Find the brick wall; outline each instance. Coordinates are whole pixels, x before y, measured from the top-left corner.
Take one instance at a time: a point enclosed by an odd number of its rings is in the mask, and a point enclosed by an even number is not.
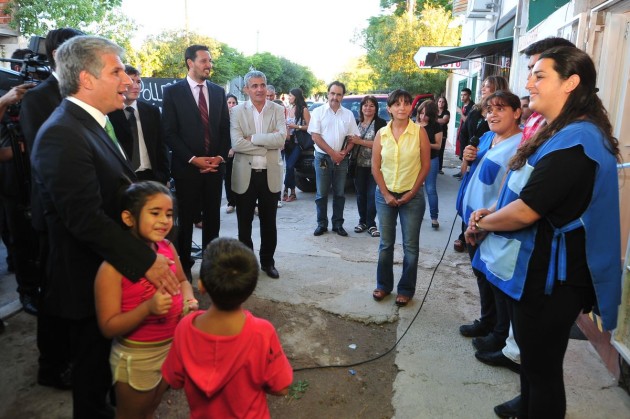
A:
[[[10,0],[0,0],[0,25],[7,25],[9,24],[11,20],[10,16],[6,15],[4,12],[5,8],[7,7],[10,2]]]

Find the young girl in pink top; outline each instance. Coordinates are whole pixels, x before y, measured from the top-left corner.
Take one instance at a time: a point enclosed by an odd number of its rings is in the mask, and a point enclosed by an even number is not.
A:
[[[155,182],[140,182],[131,185],[124,193],[121,218],[132,234],[144,241],[158,253],[164,255],[175,262],[171,269],[180,281],[182,293],[172,296],[161,288],[157,289],[146,278],[132,283],[107,262],[103,262],[97,274],[95,285],[96,308],[99,325],[104,336],[114,338],[110,358],[117,403],[117,418],[151,418],[168,386],[162,379],[160,368],[169,350],[176,326],[183,312],[197,309],[198,305],[193,295],[191,284],[186,280],[176,251],[171,243],[165,238],[173,226],[173,201],[169,191],[165,186]]]

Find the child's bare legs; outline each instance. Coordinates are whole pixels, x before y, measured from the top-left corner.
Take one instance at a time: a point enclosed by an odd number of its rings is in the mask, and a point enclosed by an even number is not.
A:
[[[134,389],[127,383],[116,382],[115,388],[117,404],[116,415],[116,419],[153,419],[154,413],[161,401],[163,394],[168,388],[168,384],[162,379],[160,384],[152,390],[146,391],[139,391]]]

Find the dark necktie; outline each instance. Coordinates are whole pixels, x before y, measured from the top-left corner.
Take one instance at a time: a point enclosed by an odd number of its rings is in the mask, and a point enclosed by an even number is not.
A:
[[[210,145],[209,122],[209,115],[208,108],[203,90],[203,84],[197,86],[199,89],[199,100],[198,105],[200,113],[202,124],[204,131],[204,143],[206,155],[209,151]]]
[[[133,149],[131,159],[131,165],[133,170],[136,171],[140,166],[140,161],[139,138],[137,125],[137,121],[135,115],[135,109],[129,105],[125,110],[127,111],[128,115],[128,123],[129,123],[133,139]]]

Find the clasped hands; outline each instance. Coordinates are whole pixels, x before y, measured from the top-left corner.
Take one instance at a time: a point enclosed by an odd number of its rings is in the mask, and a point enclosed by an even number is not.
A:
[[[217,172],[220,164],[224,161],[220,156],[215,156],[213,157],[196,157],[191,160],[191,163],[198,168],[200,173],[204,173]]]
[[[478,229],[476,224],[485,216],[492,213],[490,210],[483,208],[472,212],[468,222],[468,226],[464,234],[466,243],[474,246],[481,242],[487,235],[489,231]]]

